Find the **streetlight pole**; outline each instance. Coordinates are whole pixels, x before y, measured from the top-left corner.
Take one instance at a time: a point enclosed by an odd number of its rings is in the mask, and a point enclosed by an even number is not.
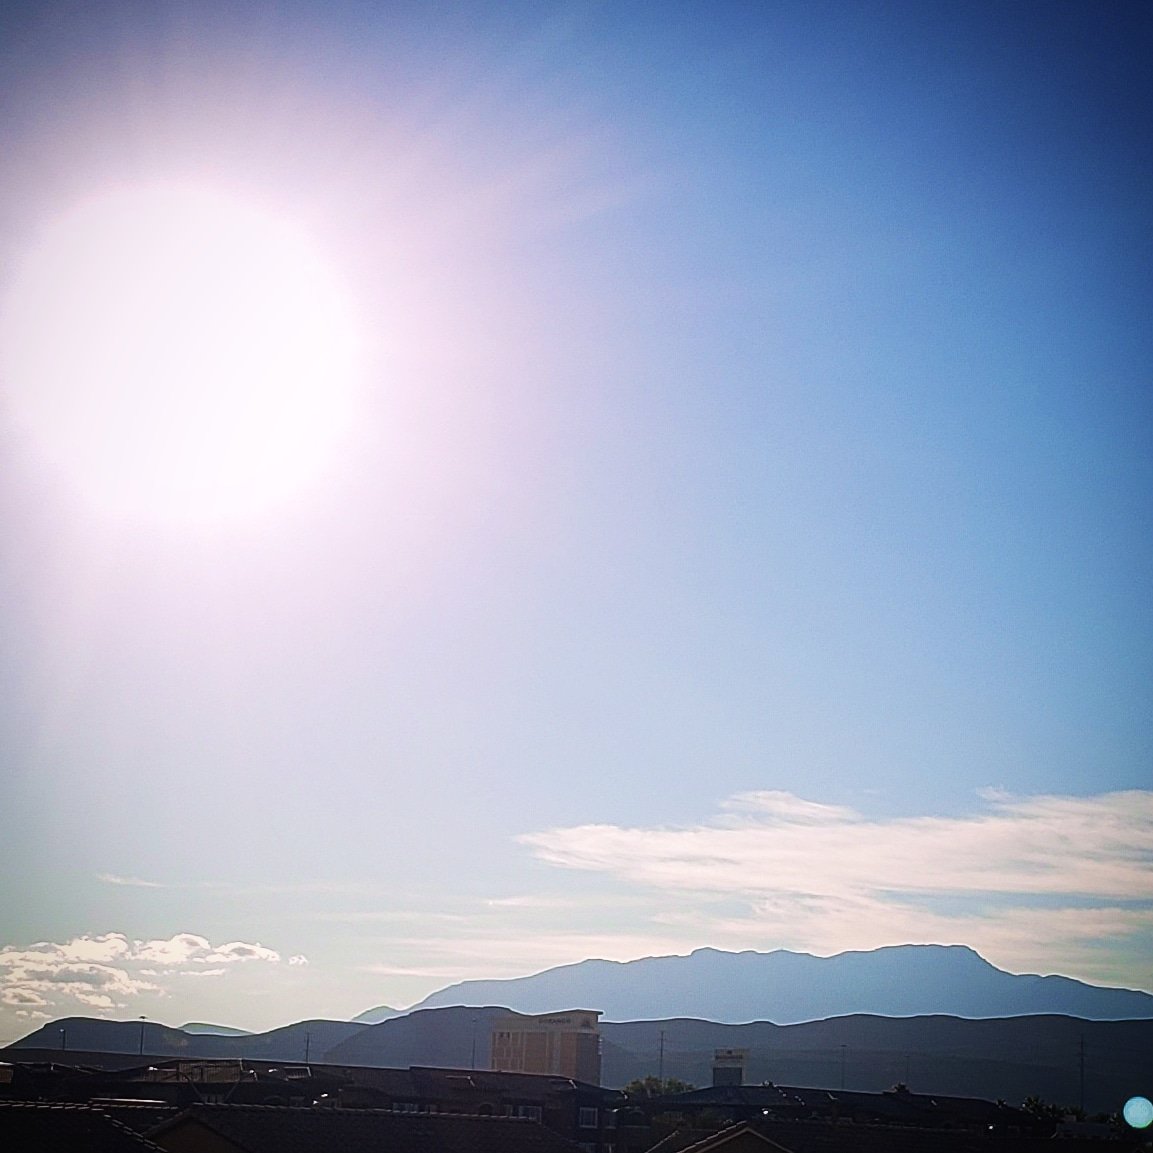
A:
[[[61,1051],[64,1052],[67,1050],[67,1030],[65,1027],[61,1027],[59,1031],[61,1039]]]
[[[841,1066],[840,1087],[843,1092],[845,1090],[846,1076],[846,1067],[847,1045],[842,1042],[841,1047]]]
[[[138,1054],[142,1056],[144,1049],[145,1023],[146,1019],[142,1014],[139,1019],[140,1020],[139,1041]]]
[[[658,1079],[663,1085],[665,1037],[665,1031],[660,1029],[659,1038],[659,1052]],[[663,1092],[663,1086],[660,1091]]]

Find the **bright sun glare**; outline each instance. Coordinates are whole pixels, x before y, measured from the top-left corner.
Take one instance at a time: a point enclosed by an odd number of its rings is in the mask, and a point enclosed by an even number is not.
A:
[[[96,503],[112,511],[174,519],[210,520],[251,515],[297,492],[326,465],[348,423],[361,368],[361,346],[352,308],[333,271],[302,230],[250,204],[210,190],[168,186],[121,190],[89,199],[46,229],[17,271],[0,314],[0,383],[16,419],[35,445]]]

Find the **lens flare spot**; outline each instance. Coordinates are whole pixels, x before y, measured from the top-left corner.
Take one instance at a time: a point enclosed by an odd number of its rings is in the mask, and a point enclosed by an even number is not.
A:
[[[1153,1102],[1143,1096],[1135,1096],[1127,1100],[1123,1108],[1123,1117],[1128,1125],[1136,1129],[1145,1129],[1153,1124]]]
[[[0,382],[13,418],[39,452],[93,502],[111,511],[168,518],[213,519],[252,515],[298,491],[324,469],[348,424],[362,371],[362,345],[351,301],[318,247],[293,223],[237,198],[201,188],[153,186],[117,190],[85,201],[47,227],[21,263],[0,307]]]

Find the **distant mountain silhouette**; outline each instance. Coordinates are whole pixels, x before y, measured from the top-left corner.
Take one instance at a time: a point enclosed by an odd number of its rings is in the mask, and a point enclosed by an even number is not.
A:
[[[358,1065],[422,1065],[461,1068],[489,1068],[492,1025],[496,1018],[508,1014],[504,1007],[480,1007],[458,1007],[412,1012],[366,1027],[329,1050],[326,1060],[332,1063]]]
[[[250,1035],[251,1031],[222,1025],[197,1022],[188,1022],[179,1027],[182,1032],[190,1034],[208,1034],[226,1036],[241,1036]]]
[[[384,1004],[365,1011],[352,1018],[352,1021],[363,1024],[376,1024],[394,1017],[403,1015],[408,1011],[393,1008]]]
[[[768,1023],[728,1024],[689,1019],[603,1023],[603,1083],[611,1088],[659,1071],[699,1086],[710,1083],[713,1053],[718,1047],[747,1049],[746,1082],[838,1088],[842,1080],[847,1088],[875,1092],[905,1081],[914,1091],[1003,1099],[1018,1105],[1030,1094],[1066,1105],[1079,1105],[1082,1089],[1088,1110],[1115,1112],[1130,1095],[1147,1092],[1153,1081],[1153,1020],[1095,1021],[1048,1015],[975,1020],[944,1016],[894,1018],[856,1015],[790,1025]],[[76,1018],[51,1023],[0,1053],[23,1050],[24,1059],[62,1061],[122,1069],[168,1056],[230,1057],[299,1062],[309,1039],[312,1065],[404,1067],[422,1065],[467,1069],[488,1067],[492,1023],[506,1009],[487,1006],[422,1010],[364,1027],[344,1022],[311,1021],[244,1038],[182,1032],[151,1024],[146,1027],[144,1057],[139,1056],[140,1022],[113,1022]],[[61,1028],[67,1031],[67,1054],[61,1052]]]
[[[1153,995],[1139,991],[1094,986],[1063,976],[1015,975],[996,968],[967,946],[903,945],[822,957],[787,951],[733,953],[704,947],[687,956],[652,957],[626,962],[588,960],[521,978],[462,982],[437,991],[415,1006],[414,1010],[461,1005],[506,1005],[519,1012],[538,1013],[573,1007],[598,1009],[615,1021],[691,1016],[717,1022],[769,1021],[788,1024],[859,1013],[901,1016],[940,1014],[977,1018],[1041,1014],[1064,1014],[1092,1020],[1153,1019]]]
[[[746,1049],[745,1083],[770,1082],[835,1088],[839,1085],[843,1061],[846,1087],[876,1092],[903,1081],[917,1091],[1007,1099],[1018,1104],[1031,1093],[1068,1105],[1078,1105],[1080,1062],[1084,1055],[1086,1103],[1093,1109],[1115,1110],[1130,1095],[1153,1083],[1153,1020],[1091,1021],[1065,1016],[1038,1015],[993,1019],[968,1019],[938,1015],[900,1018],[855,1015],[782,1026],[764,1022],[735,1025],[688,1019],[606,1023],[602,1025],[604,1082],[619,1086],[662,1067],[663,1073],[701,1087],[710,1083],[713,1052],[719,1048]]]
[[[439,991],[405,1014],[380,1006],[361,1015],[378,1022],[310,1020],[256,1035],[198,1024],[185,1031],[150,1022],[71,1018],[49,1023],[10,1047],[46,1060],[124,1067],[173,1056],[259,1060],[352,1066],[488,1068],[493,1021],[509,1009],[535,1013],[582,1006],[602,1010],[603,1083],[613,1087],[659,1071],[697,1085],[709,1084],[715,1048],[747,1049],[746,1081],[836,1088],[843,1077],[846,1086],[875,1092],[902,1080],[918,1091],[1020,1100],[1031,1093],[1072,1106],[1083,1096],[1089,1109],[1114,1111],[1132,1094],[1146,1093],[1153,1082],[1153,995],[1136,991],[1097,987],[1067,978],[1006,974],[966,947],[908,945],[822,958],[787,951],[730,953],[711,949],[622,963],[592,960],[513,980],[464,982]]]
[[[299,1022],[264,1033],[249,1033],[238,1030],[233,1033],[187,1031],[152,1022],[110,1021],[74,1016],[51,1022],[15,1043],[9,1048],[36,1048],[55,1055],[89,1052],[161,1057],[240,1058],[289,1061],[318,1060],[329,1050],[365,1027],[349,1022],[314,1020]]]

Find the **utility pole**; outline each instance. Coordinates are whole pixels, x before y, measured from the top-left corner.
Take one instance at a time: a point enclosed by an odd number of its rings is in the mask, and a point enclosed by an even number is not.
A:
[[[141,1014],[140,1019],[139,1046],[138,1051],[139,1055],[143,1056],[145,1028],[146,1017]]]
[[[665,1030],[661,1029],[659,1035],[659,1053],[658,1076],[658,1080],[663,1083],[664,1077],[664,1059],[665,1037]]]
[[[470,1069],[475,1071],[476,1067],[477,1022],[478,1018],[474,1014],[471,1019],[472,1030],[471,1033],[471,1044]]]
[[[304,1059],[306,1064],[309,1064],[311,1032],[306,1032],[305,1039],[305,1052]]]
[[[1079,1040],[1079,1108],[1084,1115],[1085,1103],[1085,1045],[1084,1034],[1082,1033]]]

